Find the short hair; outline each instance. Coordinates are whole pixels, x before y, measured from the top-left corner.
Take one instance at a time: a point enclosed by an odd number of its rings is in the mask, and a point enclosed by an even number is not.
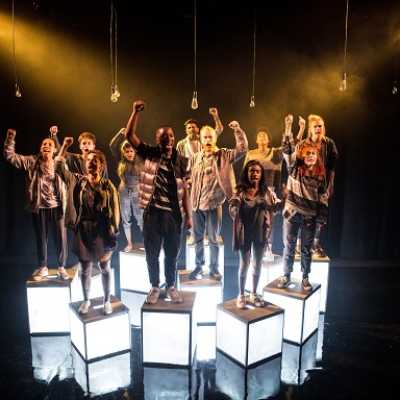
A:
[[[261,132],[267,133],[266,134],[270,142],[272,141],[270,132],[269,131],[266,127],[259,127],[256,131],[256,135],[257,135]]]
[[[102,171],[108,170],[107,169],[107,163],[106,158],[103,152],[97,149],[96,150],[90,151],[89,154],[95,154],[95,155],[100,161],[102,165]]]
[[[81,143],[82,140],[87,139],[92,140],[95,145],[96,143],[96,138],[94,134],[90,132],[83,132],[79,135],[78,139],[78,143]]]
[[[188,124],[195,124],[200,130],[200,125],[198,121],[194,119],[190,119],[192,118],[189,119],[184,122],[184,124],[185,128]]]
[[[322,121],[322,135],[325,136],[326,136],[326,132],[324,119],[320,116],[315,114],[310,114],[308,117],[308,136],[312,135],[311,134],[311,131],[310,131],[312,123],[318,121]]]
[[[56,148],[57,148],[57,143],[55,139],[51,137],[45,137],[41,142],[41,146],[45,140],[51,140]]]

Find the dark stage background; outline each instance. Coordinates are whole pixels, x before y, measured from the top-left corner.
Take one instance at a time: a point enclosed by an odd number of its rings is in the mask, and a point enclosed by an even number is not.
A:
[[[327,134],[335,140],[340,153],[336,178],[335,193],[330,210],[330,224],[324,239],[329,254],[335,258],[365,260],[378,259],[394,260],[400,257],[398,200],[395,191],[398,184],[398,117],[400,94],[392,95],[393,80],[397,79],[400,86],[400,5],[398,1],[351,1],[348,58],[348,91],[338,91],[342,69],[345,13],[345,0],[317,1],[241,2],[198,0],[198,77],[199,109],[194,111],[189,108],[193,89],[193,1],[147,2],[117,1],[119,33],[119,85],[121,96],[118,103],[110,103],[109,36],[109,1],[16,1],[17,61],[23,96],[19,99],[14,97],[10,15],[10,1],[0,1],[0,129],[2,141],[9,126],[17,129],[17,153],[33,154],[52,124],[60,126],[60,136],[77,135],[85,129],[94,132],[98,139],[98,147],[106,152],[114,179],[115,165],[108,150],[108,143],[114,133],[127,122],[133,99],[142,98],[148,103],[138,129],[145,140],[152,141],[154,130],[161,125],[173,125],[178,140],[184,136],[183,122],[190,116],[209,124],[208,106],[217,106],[226,128],[220,139],[220,146],[232,146],[234,137],[226,124],[236,118],[248,134],[250,147],[255,147],[255,131],[258,126],[266,126],[272,133],[274,146],[279,144],[286,113],[305,116],[314,112],[326,118]],[[24,173],[11,167],[1,158],[0,165],[0,253],[2,258],[19,256],[34,259],[34,237],[29,214],[24,209]],[[256,109],[250,109],[253,8],[257,5],[257,46]],[[225,217],[223,231],[229,250],[231,223]]]

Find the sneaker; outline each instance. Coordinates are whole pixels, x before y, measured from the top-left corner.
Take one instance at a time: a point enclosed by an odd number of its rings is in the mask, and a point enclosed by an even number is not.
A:
[[[254,293],[250,293],[249,299],[249,303],[256,307],[263,307],[265,306],[265,302],[264,301],[258,294]]]
[[[318,245],[313,246],[312,251],[313,255],[318,258],[323,258],[327,257],[327,256],[324,250],[320,244],[316,244]]]
[[[110,301],[106,301],[104,304],[104,308],[103,310],[105,315],[108,315],[112,313],[113,309],[112,310],[112,305]]]
[[[277,287],[280,288],[285,288],[289,285],[290,281],[290,277],[289,277],[286,275],[282,276],[278,279]]]
[[[43,278],[48,276],[48,269],[45,265],[44,267],[40,267],[40,268],[34,271],[33,276],[33,280],[38,281],[42,280]]]
[[[182,297],[174,286],[172,286],[167,289],[167,297],[174,303],[182,303],[183,301]]]
[[[131,252],[133,250],[133,246],[132,243],[128,243],[127,245],[123,250],[123,252]]]
[[[302,284],[303,290],[308,291],[310,291],[312,288],[312,286],[309,281],[308,277],[304,277],[302,280]]]
[[[87,314],[89,311],[91,303],[90,300],[86,300],[88,301],[83,301],[80,306],[78,312],[81,314]]]
[[[236,304],[237,308],[241,309],[245,309],[246,307],[246,299],[245,295],[240,295],[237,297]]]
[[[224,243],[223,239],[221,235],[218,235],[217,239],[218,245],[224,245]]]
[[[152,287],[147,296],[145,302],[148,304],[156,304],[159,298],[160,294],[160,289],[157,287]]]
[[[190,246],[191,246],[195,244],[195,240],[193,235],[190,235],[187,239],[186,244]]]
[[[199,280],[203,278],[203,272],[201,267],[196,267],[189,275],[189,280]]]
[[[64,267],[59,267],[58,269],[57,278],[61,280],[68,280],[69,278],[69,276],[67,272]]]
[[[213,279],[217,281],[220,281],[222,279],[222,275],[220,274],[218,270],[212,270],[214,271],[210,271],[209,275],[211,279]]]

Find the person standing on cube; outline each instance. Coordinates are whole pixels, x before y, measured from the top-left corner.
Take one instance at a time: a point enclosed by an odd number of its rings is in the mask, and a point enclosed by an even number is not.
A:
[[[222,206],[226,199],[231,199],[235,185],[235,178],[232,164],[246,154],[248,147],[246,135],[237,121],[233,121],[228,125],[234,132],[236,144],[235,149],[217,148],[217,135],[215,129],[209,126],[202,126],[200,133],[201,151],[193,155],[189,163],[189,168],[191,172],[191,196],[193,211],[193,227],[196,257],[195,262],[196,267],[189,275],[189,279],[201,279],[203,272],[202,268],[205,262],[204,253],[204,237],[207,232],[210,249],[210,261],[209,270],[211,279],[220,280],[222,276],[219,271],[218,258],[219,254],[218,237],[220,233],[222,221]]]
[[[4,144],[4,155],[6,160],[16,168],[25,170],[26,174],[26,191],[28,199],[28,206],[32,214],[33,225],[36,237],[36,243],[39,268],[33,273],[33,279],[38,281],[47,276],[48,276],[48,237],[50,228],[54,231],[54,235],[58,258],[58,277],[66,281],[69,277],[65,269],[68,249],[67,246],[67,237],[64,219],[64,214],[66,202],[66,189],[64,184],[60,177],[55,170],[54,156],[56,151],[56,142],[51,138],[47,138],[42,141],[38,155],[30,155],[26,156],[15,153],[15,143],[16,131],[8,128],[6,140]]]
[[[125,129],[121,129],[112,139],[109,144],[111,152],[118,163],[117,173],[120,179],[120,183],[118,189],[119,194],[122,224],[127,242],[127,246],[124,248],[124,252],[128,252],[133,249],[132,230],[132,223],[134,219],[142,232],[143,230],[143,211],[139,206],[139,189],[140,171],[143,165],[142,161],[130,143],[126,140]]]
[[[175,139],[173,129],[167,126],[158,128],[155,135],[157,146],[152,146],[144,143],[135,132],[139,114],[144,110],[144,101],[134,101],[133,106],[133,111],[127,124],[125,132],[128,140],[133,146],[137,153],[144,161],[140,182],[140,207],[144,209],[143,220],[143,230],[144,244],[150,280],[152,287],[146,299],[147,304],[156,304],[160,295],[159,280],[159,256],[162,245],[165,253],[165,274],[167,289],[167,295],[173,303],[182,303],[182,297],[175,288],[177,255],[179,250],[182,220],[186,221],[188,230],[192,225],[190,203],[186,183],[187,162],[186,158],[179,155],[174,147]]]
[[[257,307],[264,307],[264,301],[257,295],[257,288],[260,276],[263,256],[268,244],[272,227],[272,218],[273,210],[278,201],[274,192],[269,189],[265,177],[265,171],[262,164],[257,160],[252,160],[247,162],[241,174],[239,183],[236,189],[236,194],[229,200],[229,211],[233,221],[233,250],[238,251],[240,256],[239,279],[239,293],[236,304],[238,308],[243,309],[246,307],[246,298],[244,293],[248,269],[250,264],[251,256],[253,256],[253,275],[252,290],[248,299],[249,303]]]
[[[310,272],[312,255],[311,250],[317,225],[325,223],[327,219],[328,195],[325,183],[325,167],[319,156],[319,148],[312,143],[304,144],[295,148],[293,137],[291,133],[291,124],[292,116],[287,116],[285,120],[286,128],[283,140],[283,151],[289,174],[287,182],[285,203],[283,213],[284,220],[283,229],[284,252],[283,257],[284,275],[279,278],[278,287],[282,288],[287,286],[290,282],[290,276],[293,269],[295,250],[297,237],[300,230],[302,283],[303,289],[308,291],[312,289],[308,277]]]
[[[65,154],[73,142],[73,138],[67,137],[64,141],[57,159],[56,170],[67,185],[68,189],[68,200],[66,216],[66,224],[75,232],[74,251],[79,259],[82,269],[81,279],[84,299],[79,308],[79,313],[88,314],[90,307],[90,288],[93,263],[99,263],[100,267],[104,294],[104,314],[112,314],[111,295],[111,257],[114,250],[116,248],[120,214],[118,193],[111,180],[104,178],[104,171],[106,167],[106,158],[100,150],[89,151],[85,160],[85,171],[88,171],[84,175],[70,172],[66,166]]]

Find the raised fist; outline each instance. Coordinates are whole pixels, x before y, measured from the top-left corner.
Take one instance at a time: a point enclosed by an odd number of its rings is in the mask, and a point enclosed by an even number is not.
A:
[[[57,135],[58,131],[58,127],[56,126],[51,126],[49,130],[51,135],[53,135],[51,136]]]
[[[8,129],[7,132],[7,138],[11,139],[15,138],[16,134],[16,130],[12,129]]]
[[[231,129],[236,130],[240,129],[240,125],[239,122],[235,121],[231,121],[228,125]]]
[[[299,126],[301,129],[305,129],[306,122],[304,118],[300,116],[299,117]]]
[[[72,145],[74,140],[73,137],[65,137],[63,142],[63,146],[64,148],[68,148]]]
[[[144,110],[145,106],[145,105],[144,101],[140,100],[136,100],[135,102],[134,100],[133,106],[133,110],[137,112],[140,112]]]
[[[216,107],[212,107],[210,108],[209,109],[209,114],[213,116],[218,116],[218,111]]]

